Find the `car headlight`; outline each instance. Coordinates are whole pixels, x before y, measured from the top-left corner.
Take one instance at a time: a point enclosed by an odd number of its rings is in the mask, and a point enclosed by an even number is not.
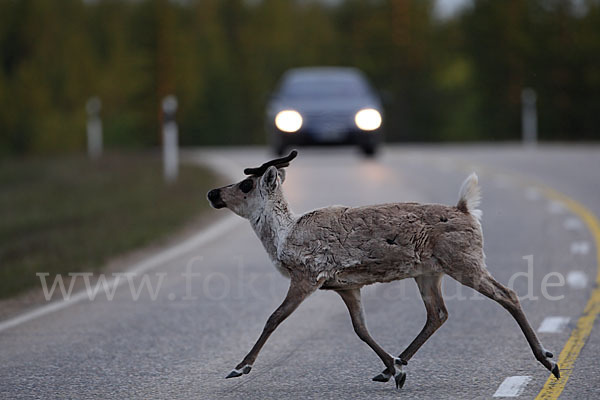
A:
[[[357,112],[355,116],[355,122],[357,127],[362,130],[367,131],[372,131],[377,129],[381,126],[382,120],[381,114],[377,110],[370,108],[366,108],[368,109],[363,109]]]
[[[298,131],[301,127],[303,122],[302,117],[297,111],[293,110],[283,110],[278,113],[275,118],[275,124],[278,129],[284,132],[292,133]]]

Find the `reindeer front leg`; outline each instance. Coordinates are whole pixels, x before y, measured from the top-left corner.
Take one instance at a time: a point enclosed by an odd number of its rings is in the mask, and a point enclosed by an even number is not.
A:
[[[360,289],[348,289],[346,290],[338,290],[337,292],[342,298],[347,307],[350,314],[353,327],[359,338],[372,348],[375,353],[379,356],[387,368],[377,377],[373,380],[386,382],[394,375],[396,388],[401,388],[404,384],[407,374],[401,371],[402,363],[401,359],[393,357],[380,347],[370,335],[367,328],[361,301],[361,294]]]
[[[226,378],[238,377],[249,373],[255,360],[263,346],[269,337],[275,330],[302,302],[305,299],[319,287],[311,285],[306,281],[292,278],[288,292],[283,302],[269,317],[259,338],[251,350],[244,358],[229,374]]]

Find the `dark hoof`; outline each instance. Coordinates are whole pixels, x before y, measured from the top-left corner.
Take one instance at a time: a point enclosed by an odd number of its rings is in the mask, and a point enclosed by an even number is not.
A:
[[[398,389],[402,388],[405,382],[406,378],[406,373],[404,372],[400,372],[395,376],[395,380],[396,388]]]
[[[232,370],[226,378],[227,379],[231,378],[238,377],[244,374],[248,374],[251,370],[252,367],[249,365],[245,365],[241,370],[237,369]]]
[[[555,379],[560,379],[560,373],[558,364],[555,364],[551,372],[557,378]]]
[[[546,350],[545,355],[547,358],[553,358],[553,354],[551,352],[547,351]]]
[[[237,377],[244,375],[242,373],[236,370],[232,370],[226,377],[226,379]]]
[[[391,376],[390,375],[380,374],[372,378],[373,381],[382,382],[388,382]]]

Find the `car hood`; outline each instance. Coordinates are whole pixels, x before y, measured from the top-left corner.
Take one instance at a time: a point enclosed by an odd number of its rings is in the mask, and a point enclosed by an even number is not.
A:
[[[360,98],[334,98],[304,99],[294,99],[292,98],[278,99],[271,102],[268,108],[268,113],[273,115],[282,110],[287,109],[292,109],[297,111],[301,114],[305,113],[309,114],[316,113],[354,113],[363,108],[374,108],[381,111],[381,103],[375,98],[364,97]]]

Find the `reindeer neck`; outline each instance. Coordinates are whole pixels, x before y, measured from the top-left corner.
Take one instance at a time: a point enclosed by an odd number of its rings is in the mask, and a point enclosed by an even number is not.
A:
[[[272,260],[277,260],[277,251],[294,222],[294,218],[293,214],[290,210],[286,200],[283,196],[268,201],[262,211],[250,219],[251,224],[255,232],[260,239]]]

